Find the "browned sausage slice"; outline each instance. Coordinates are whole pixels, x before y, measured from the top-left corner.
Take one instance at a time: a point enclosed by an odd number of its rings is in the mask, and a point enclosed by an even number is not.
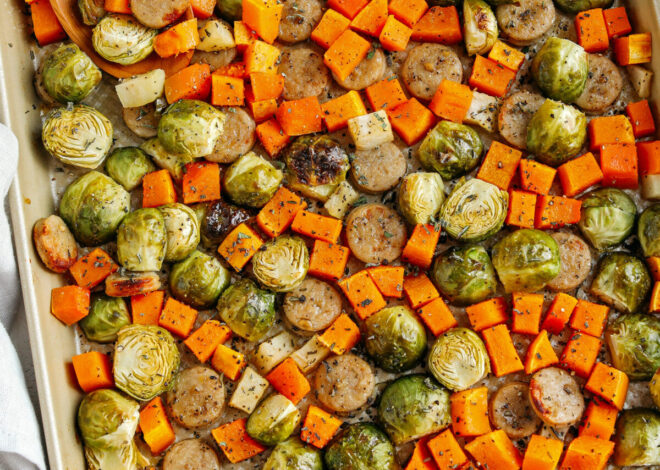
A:
[[[446,79],[461,83],[463,71],[461,62],[457,54],[449,47],[439,44],[424,43],[413,48],[409,53],[401,69],[401,75],[410,93],[416,97],[425,100],[431,100],[441,82]]]
[[[65,222],[58,215],[50,215],[49,217],[40,219],[35,223],[33,230],[33,239],[37,252],[45,266],[52,271],[59,273],[64,273],[76,262],[78,255],[78,248],[74,237]]]
[[[314,392],[317,398],[324,406],[333,411],[343,413],[353,411],[365,405],[373,393],[375,382],[374,374],[370,365],[362,359],[352,354],[346,354],[329,358],[322,362],[314,377]]]
[[[142,138],[151,138],[156,136],[160,115],[156,110],[154,103],[151,103],[144,106],[139,107],[123,108],[122,112],[122,116],[125,124],[133,133]]]
[[[190,4],[190,0],[131,0],[130,5],[131,11],[138,21],[144,25],[151,28],[158,29],[165,27],[177,19],[183,14]]]
[[[177,443],[168,449],[162,463],[162,470],[220,470],[221,466],[217,455],[213,448],[199,439],[187,439]]]
[[[546,99],[539,94],[527,91],[520,91],[511,95],[505,99],[498,115],[498,121],[499,131],[501,135],[508,143],[522,149],[526,149],[527,129],[530,120]]]
[[[252,117],[242,108],[237,108],[231,107],[226,109],[226,117],[222,133],[218,138],[215,145],[213,153],[205,157],[209,161],[221,163],[231,163],[237,159],[242,155],[250,151],[255,144],[256,136],[256,124]]]
[[[552,0],[521,0],[512,4],[501,5],[497,7],[496,14],[499,26],[504,36],[508,38],[509,42],[516,45],[527,45],[532,43],[543,36],[554,24],[556,13]]]
[[[530,401],[534,410],[541,420],[550,426],[567,426],[575,424],[580,420],[585,408],[584,398],[577,382],[567,371],[554,367],[549,367],[536,372],[532,377],[529,386]]]
[[[587,277],[591,269],[591,255],[589,247],[583,239],[576,235],[565,232],[556,232],[550,235],[557,243],[559,247],[561,266],[560,273],[550,282],[546,285],[551,289],[557,291],[568,291],[577,288]]]
[[[191,59],[192,64],[200,63],[203,64],[208,64],[211,72],[228,65],[233,61],[237,54],[236,48],[229,48],[218,51],[206,51],[196,50]]]
[[[283,310],[287,320],[294,328],[309,332],[319,331],[328,327],[342,311],[342,298],[335,288],[325,282],[309,277],[304,280],[302,284],[285,296]]]
[[[285,48],[281,55],[281,60],[278,71],[284,76],[284,82],[283,97],[287,100],[294,100],[312,96],[318,96],[326,90],[330,79],[330,75],[328,70],[323,61],[323,56],[310,47]]]
[[[381,80],[386,70],[387,62],[384,54],[381,49],[374,49],[373,54],[369,53],[351,73],[345,80],[340,80],[334,72],[333,77],[337,83],[345,89],[354,90],[361,90]]]
[[[225,390],[220,375],[210,368],[203,366],[194,366],[180,373],[173,389],[167,393],[167,402],[171,417],[182,426],[190,429],[204,427],[212,424],[222,417],[225,399]]]
[[[279,40],[288,43],[295,43],[303,41],[309,38],[313,29],[314,29],[320,20],[323,14],[321,1],[317,0],[282,0],[284,7],[279,27]]]
[[[623,83],[622,76],[617,66],[608,58],[600,55],[592,54],[588,54],[588,66],[589,70],[587,79],[584,90],[575,103],[584,110],[591,113],[599,114],[616,101],[622,91]]]
[[[107,277],[105,281],[105,292],[108,296],[117,297],[127,297],[146,293],[154,291],[160,288],[161,284],[158,272],[131,272],[122,270],[114,273]]]
[[[504,430],[508,436],[514,439],[519,439],[527,437],[534,433],[540,427],[541,421],[535,413],[529,400],[529,386],[521,382],[514,382],[501,386],[493,395],[490,402],[490,417],[493,424],[496,428]]]
[[[370,203],[355,208],[348,216],[346,220],[346,236],[349,247],[354,256],[365,263],[379,264],[385,262],[390,263],[400,256],[406,243],[406,227],[398,213],[382,204]]]
[[[381,146],[366,150],[359,150],[355,152],[355,157],[351,164],[351,176],[357,188],[363,192],[372,193],[379,193],[390,189],[397,185],[400,180],[405,174],[407,167],[407,162],[405,157],[399,148],[394,143],[386,143]]]

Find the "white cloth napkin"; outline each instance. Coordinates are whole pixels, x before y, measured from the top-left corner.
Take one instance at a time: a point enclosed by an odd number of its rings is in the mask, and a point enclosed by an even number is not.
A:
[[[35,411],[36,391],[24,311],[10,228],[5,203],[4,210],[0,210],[0,470],[42,470],[46,468],[40,428]],[[17,139],[7,127],[0,123],[0,199],[5,200],[16,171],[18,156],[18,146]],[[31,395],[28,390],[28,382],[30,386]]]

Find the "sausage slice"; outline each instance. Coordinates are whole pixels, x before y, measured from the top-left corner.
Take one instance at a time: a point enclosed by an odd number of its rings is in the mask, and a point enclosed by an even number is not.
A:
[[[356,151],[351,166],[351,176],[358,189],[364,192],[371,193],[378,193],[386,191],[397,185],[401,178],[405,175],[407,167],[407,162],[405,157],[399,148],[394,143],[386,143],[380,146],[370,149]]]
[[[52,271],[59,273],[64,273],[76,262],[78,255],[78,248],[74,237],[65,222],[58,215],[50,215],[49,217],[40,219],[35,223],[33,230],[33,239],[37,253],[46,267]]]
[[[338,84],[345,89],[354,90],[361,90],[381,80],[385,72],[387,63],[384,53],[379,49],[372,49],[373,53],[369,53],[358,65],[345,80],[340,80],[333,72],[333,77]]]
[[[283,97],[287,100],[295,100],[313,96],[318,96],[326,90],[330,79],[330,75],[321,55],[311,48],[307,47],[285,48],[281,55],[281,60],[278,71],[284,76],[284,82]]]
[[[379,264],[385,262],[389,263],[400,257],[406,242],[406,227],[398,213],[382,204],[372,203],[354,208],[346,220],[346,236],[349,247],[354,256],[365,263]]]
[[[123,108],[122,115],[124,122],[131,131],[139,137],[144,138],[151,138],[156,136],[158,125],[160,118],[160,114],[156,112],[156,107],[154,103],[152,103],[139,107]]]
[[[223,130],[217,140],[212,154],[205,157],[209,161],[220,163],[232,163],[241,156],[251,150],[255,143],[256,139],[256,125],[254,120],[243,108],[226,108],[226,118],[224,123]]]
[[[577,105],[584,110],[591,113],[599,114],[616,101],[622,91],[623,81],[621,74],[617,66],[609,59],[601,55],[588,54],[588,76],[584,90],[576,101]]]
[[[504,430],[508,436],[514,439],[519,439],[527,437],[534,433],[540,427],[541,421],[535,413],[529,400],[529,386],[521,382],[513,382],[500,387],[493,395],[490,402],[490,415],[492,423],[496,428]]]
[[[532,377],[529,386],[530,401],[535,412],[542,421],[551,426],[567,426],[575,424],[580,420],[585,408],[584,398],[577,382],[567,371],[554,367],[549,367],[536,372]]]
[[[323,14],[321,1],[317,0],[281,0],[284,6],[282,16],[279,27],[279,32],[278,39],[287,43],[295,43],[303,41],[309,38],[313,29],[314,29],[320,20]]]
[[[191,61],[192,64],[200,63],[203,64],[208,64],[211,72],[228,65],[233,61],[237,54],[237,48],[229,48],[218,51],[206,51],[196,50],[193,54]]]
[[[181,16],[189,6],[191,0],[130,0],[130,7],[133,14],[139,22],[148,27],[158,29],[165,27]]]
[[[445,79],[461,83],[463,73],[461,61],[456,53],[449,47],[439,44],[424,43],[413,48],[409,53],[401,69],[401,75],[410,93],[416,97],[425,100],[431,100],[440,84]]]
[[[327,359],[321,363],[314,377],[314,392],[317,398],[324,406],[333,411],[343,413],[353,411],[365,405],[373,393],[375,382],[374,374],[370,365],[364,360],[353,354],[346,354]]]
[[[186,428],[191,429],[209,426],[222,417],[225,399],[225,390],[220,375],[210,368],[203,366],[195,366],[181,372],[178,377],[173,389],[167,393],[167,402],[171,416],[177,423]]]
[[[221,466],[217,455],[213,448],[199,439],[187,439],[174,444],[166,453],[162,463],[162,470],[220,470]]]
[[[554,5],[552,0],[521,0],[513,4],[508,4],[497,6],[496,15],[498,23],[503,35],[513,44],[522,46],[531,44],[540,38],[551,29],[555,21],[556,13]]]
[[[576,235],[565,232],[556,232],[550,235],[558,243],[561,265],[560,273],[546,286],[555,291],[568,291],[577,288],[587,277],[591,269],[591,253],[589,247],[583,239]]]
[[[527,91],[519,91],[506,98],[503,103],[498,116],[498,121],[499,131],[501,135],[508,143],[522,149],[526,149],[527,129],[530,120],[546,99],[539,94]]]
[[[308,277],[296,289],[286,294],[283,305],[283,309],[286,319],[294,328],[309,332],[323,330],[332,324],[342,310],[342,298],[335,288],[324,282],[314,278]]]

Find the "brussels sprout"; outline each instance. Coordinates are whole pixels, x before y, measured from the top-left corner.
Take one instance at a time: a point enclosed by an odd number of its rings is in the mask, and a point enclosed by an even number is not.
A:
[[[215,257],[206,254],[195,250],[185,259],[173,265],[170,272],[169,281],[170,288],[174,297],[195,307],[202,308],[211,307],[216,301],[224,289],[228,286],[230,279],[230,274]]]
[[[535,154],[538,160],[549,165],[558,166],[578,154],[582,148],[586,139],[586,131],[587,121],[585,115],[572,106],[547,99],[532,117],[527,128],[527,148],[530,152]]]
[[[644,257],[655,257],[660,256],[660,204],[653,204],[645,209],[640,216],[638,224],[638,237],[643,251]]]
[[[469,245],[462,247],[452,247],[437,257],[432,268],[432,277],[440,292],[453,303],[462,306],[480,302],[494,295],[497,287],[497,280],[491,260],[487,252],[481,245]]]
[[[116,340],[118,331],[123,327],[131,323],[131,318],[124,299],[120,297],[112,297],[102,294],[95,294],[92,298],[91,304],[88,315],[79,321],[79,325],[88,340],[100,343],[109,343]]]
[[[433,219],[440,209],[445,199],[444,186],[442,179],[439,174],[431,172],[416,172],[405,176],[401,182],[398,194],[398,205],[401,213],[410,224],[426,224]]]
[[[110,154],[105,163],[105,170],[113,179],[124,187],[127,191],[131,191],[141,184],[144,175],[157,169],[144,151],[137,147],[123,147],[117,148]]]
[[[77,103],[87,97],[100,81],[102,77],[101,72],[86,54],[74,43],[61,45],[46,57],[42,70],[43,84],[48,94],[55,100],[65,104],[69,102]]]
[[[660,465],[660,414],[657,410],[637,408],[639,409],[624,410],[617,419],[616,432],[614,438],[615,444],[613,458],[613,464],[620,466],[651,466]]]
[[[131,324],[120,329],[114,351],[113,372],[116,387],[132,397],[142,401],[147,401],[162,393],[170,390],[174,384],[174,380],[179,368],[180,360],[179,352],[175,340],[168,331],[158,326],[148,325]]]
[[[287,398],[280,394],[273,394],[260,403],[254,411],[249,416],[246,424],[246,428],[248,435],[264,445],[273,446],[287,439],[293,432],[300,420],[300,415],[298,410],[294,404]]]
[[[311,446],[307,446],[297,438],[293,437],[279,443],[272,451],[262,470],[288,470],[292,469],[301,470],[323,470],[323,460],[321,452],[317,449]]]
[[[569,103],[573,103],[583,93],[588,75],[588,56],[583,48],[570,40],[556,37],[550,37],[536,54],[531,65],[531,70],[537,85],[549,98]]]
[[[467,181],[462,181],[457,184],[442,206],[440,212],[440,222],[442,226],[451,237],[462,242],[476,242],[481,241],[497,233],[502,227],[507,214],[508,206],[508,192],[501,190],[496,186],[483,180],[474,178]]]
[[[379,421],[395,445],[399,445],[439,431],[448,426],[451,422],[450,406],[449,402],[450,392],[429,376],[418,374],[401,377],[388,385],[382,394],[378,408]]]
[[[66,189],[61,199],[59,207],[59,214],[69,227],[78,241],[84,245],[93,246],[107,242],[113,237],[118,227],[129,210],[130,204],[130,194],[108,176],[95,171],[90,171],[72,182]]]
[[[282,172],[265,159],[252,152],[248,152],[235,161],[225,172],[223,182],[224,188],[233,202],[237,204],[258,208],[266,204],[276,192],[283,178]]]
[[[479,163],[483,150],[483,144],[477,132],[469,126],[449,121],[441,121],[428,133],[419,148],[418,153],[419,161],[425,169],[437,171],[445,180],[453,179],[466,174],[473,170]]]
[[[200,241],[200,235],[199,222],[195,212],[189,207],[180,203],[174,203],[165,205],[158,208],[163,215],[167,237],[165,259],[168,262],[183,260],[196,249]]]
[[[614,308],[625,313],[633,313],[639,311],[651,288],[652,282],[645,263],[636,257],[623,253],[618,252],[609,254],[602,258],[597,266],[596,273],[591,285],[590,293]]]
[[[157,137],[144,141],[139,148],[151,157],[158,167],[168,170],[171,175],[175,180],[179,181],[182,179],[185,168],[186,165],[194,161],[193,157],[189,155],[178,154],[169,152],[164,148],[159,139]]]
[[[242,208],[233,205],[222,200],[219,200],[207,205],[203,204],[195,206],[195,211],[199,210],[201,217],[200,221],[202,241],[205,246],[209,247],[214,245],[218,245],[233,228],[248,220],[252,216],[249,212]]]
[[[110,121],[96,109],[85,105],[77,105],[67,108],[56,108],[49,112],[45,119],[42,130],[42,141],[45,148],[53,157],[62,162],[76,167],[92,169],[98,167],[110,150],[113,140],[113,127]]]
[[[437,338],[431,349],[428,359],[428,368],[435,378],[443,385],[453,391],[465,390],[481,380],[490,372],[490,362],[488,353],[483,342],[477,333],[467,328],[454,328],[442,334]]]
[[[301,238],[294,236],[281,236],[267,242],[255,254],[252,260],[253,273],[261,285],[276,292],[288,292],[299,286],[305,278],[309,265],[309,256],[306,244]]]
[[[289,146],[285,155],[287,186],[299,192],[308,197],[322,201],[326,201],[344,179],[350,166],[348,156],[342,147],[335,141],[327,135],[307,136],[300,137]]]
[[[499,33],[497,20],[494,13],[488,4],[482,0],[464,0],[463,5],[465,44],[468,55],[473,55],[477,54],[484,55],[488,53],[496,41]]]
[[[372,423],[359,422],[348,426],[327,449],[324,458],[328,470],[398,470],[399,466],[396,459],[395,450],[385,433]]]
[[[77,4],[84,24],[90,26],[95,26],[107,12],[104,7],[105,1],[103,0],[78,0]]]
[[[119,262],[126,270],[143,272],[160,270],[165,256],[167,241],[167,234],[164,217],[158,209],[152,208],[142,208],[131,213],[126,216],[119,227],[117,234],[117,256]]]
[[[649,389],[651,397],[656,407],[660,408],[660,369],[658,369],[653,376],[649,383]]]
[[[219,298],[217,306],[220,318],[226,323],[235,334],[249,341],[257,341],[264,337],[275,321],[275,294],[269,291],[258,288],[254,282],[246,278],[242,278],[227,288]]]
[[[94,28],[92,34],[92,44],[96,52],[106,60],[123,65],[128,65],[136,63],[144,59],[152,53],[154,39],[159,31],[144,26],[131,16],[112,14],[104,17]]]
[[[134,436],[139,420],[139,404],[133,400],[126,398],[116,391],[109,389],[102,389],[91,392],[84,397],[78,408],[77,421],[84,444],[84,452],[89,470],[132,470],[148,465],[147,461],[137,448],[134,440]]]
[[[615,188],[601,188],[588,193],[582,198],[581,215],[578,227],[585,238],[598,250],[603,250],[617,246],[632,232],[636,215],[636,206],[632,199],[624,192]]]
[[[190,156],[196,158],[208,155],[212,153],[218,138],[222,133],[227,115],[204,101],[183,99],[171,104],[162,115],[158,125],[158,138],[165,150],[171,153]]]
[[[216,8],[218,15],[228,21],[234,21],[242,19],[242,0],[217,0]]]
[[[555,2],[559,8],[567,12],[571,13],[575,13],[596,8],[606,8],[610,6],[613,2],[613,0],[555,0]]]
[[[614,321],[609,323],[606,330],[606,337],[613,365],[618,369],[626,373],[631,381],[649,380],[660,366],[660,319],[652,315],[640,314],[623,314]]]

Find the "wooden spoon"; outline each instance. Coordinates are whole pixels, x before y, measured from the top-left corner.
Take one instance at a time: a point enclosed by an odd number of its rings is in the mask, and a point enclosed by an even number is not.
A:
[[[108,61],[97,54],[92,45],[92,28],[81,22],[76,0],[50,0],[54,11],[56,15],[72,42],[78,45],[80,49],[86,53],[99,68],[117,78],[125,78],[144,73],[157,68],[163,69],[168,77],[186,67],[190,62],[193,51],[169,58],[164,59],[153,53],[145,59],[137,63],[129,65],[122,65]],[[192,8],[189,7],[185,15],[187,20],[193,17]]]

